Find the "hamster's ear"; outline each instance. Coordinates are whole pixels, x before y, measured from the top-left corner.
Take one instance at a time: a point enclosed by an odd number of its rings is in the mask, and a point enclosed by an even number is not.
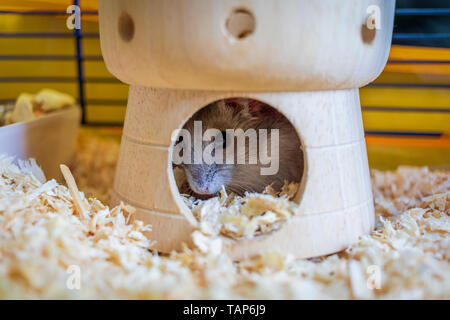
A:
[[[253,115],[259,116],[260,115],[270,108],[265,104],[259,101],[251,99],[247,99],[249,100],[248,105],[249,112]]]

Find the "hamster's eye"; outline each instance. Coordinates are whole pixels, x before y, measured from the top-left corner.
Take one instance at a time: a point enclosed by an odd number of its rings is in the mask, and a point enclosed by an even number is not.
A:
[[[174,144],[177,145],[178,145],[183,142],[183,136],[179,136],[177,139],[176,143]],[[182,148],[180,152],[180,156],[183,157],[184,153],[184,148],[183,148]],[[183,147],[183,144],[182,146]]]
[[[226,148],[228,146],[228,142],[227,138],[226,131],[221,131],[222,138],[223,142],[223,148]]]

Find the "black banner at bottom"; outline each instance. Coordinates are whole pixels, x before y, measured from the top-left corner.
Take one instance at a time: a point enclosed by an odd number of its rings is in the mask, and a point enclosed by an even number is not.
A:
[[[449,305],[449,301],[324,301],[264,300],[257,301],[251,300],[226,301],[220,300],[181,300],[123,301],[0,301],[1,312],[6,315],[9,310],[15,319],[23,313],[48,317],[54,316],[60,319],[68,316],[92,319],[95,317],[101,319],[111,316],[115,319],[120,318],[128,319],[135,317],[153,319],[294,319],[318,317],[322,318],[327,315],[334,317],[354,317],[362,319],[368,316],[395,317],[404,318],[410,315],[417,315],[420,309],[433,308],[433,314],[439,314],[441,310],[443,315],[447,313]]]

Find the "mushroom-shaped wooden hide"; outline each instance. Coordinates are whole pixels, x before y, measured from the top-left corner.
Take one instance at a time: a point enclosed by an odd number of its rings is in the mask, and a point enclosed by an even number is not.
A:
[[[153,225],[153,230],[148,236],[157,242],[155,249],[164,252],[180,249],[182,242],[190,243],[190,235],[194,227],[187,208],[181,200],[173,178],[171,155],[171,134],[197,111],[211,102],[230,97],[246,97],[266,103],[281,112],[294,126],[302,143],[304,158],[304,171],[300,190],[294,200],[299,204],[298,212],[278,231],[250,239],[238,240],[224,239],[225,248],[233,258],[238,259],[256,254],[266,249],[274,249],[303,258],[332,253],[343,249],[371,230],[374,224],[374,211],[359,99],[358,88],[374,80],[381,72],[387,60],[392,32],[395,1],[380,0],[312,1],[308,0],[226,1],[192,0],[99,0],[101,46],[106,65],[111,73],[130,86],[126,117],[114,188],[114,201],[124,201],[136,207],[135,218]]]

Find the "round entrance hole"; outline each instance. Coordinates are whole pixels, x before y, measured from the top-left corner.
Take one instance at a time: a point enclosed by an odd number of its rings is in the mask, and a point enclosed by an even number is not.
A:
[[[273,107],[263,102],[252,99],[236,97],[219,100],[209,104],[193,114],[173,137],[173,145],[169,151],[172,169],[172,188],[175,198],[182,198],[181,204],[177,200],[180,210],[189,210],[202,227],[204,232],[219,235],[223,235],[237,239],[265,234],[278,229],[296,211],[304,168],[304,153],[297,131],[286,117]]]
[[[240,8],[242,9],[236,9],[230,14],[225,23],[226,31],[234,38],[240,40],[246,38],[250,35],[255,31],[255,25],[256,27],[255,19],[253,15],[249,10]]]

